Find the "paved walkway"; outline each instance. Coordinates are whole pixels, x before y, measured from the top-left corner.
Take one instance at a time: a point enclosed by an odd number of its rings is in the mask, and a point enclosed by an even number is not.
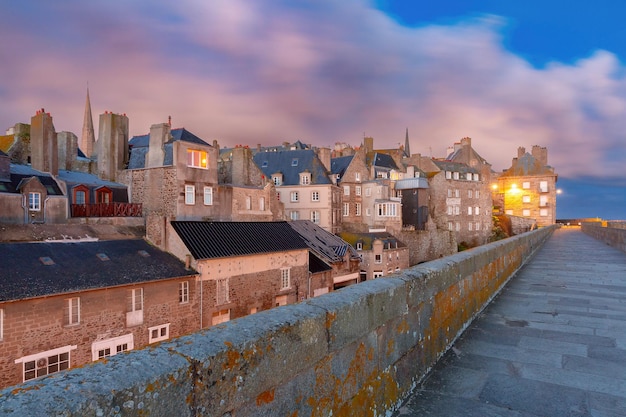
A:
[[[509,283],[500,295],[442,359],[424,383],[394,416],[453,416],[466,417],[513,416],[520,417],[543,416],[547,417],[576,416],[612,417],[626,416],[626,254],[610,247],[584,234],[577,228],[564,228],[557,231],[531,261]]]

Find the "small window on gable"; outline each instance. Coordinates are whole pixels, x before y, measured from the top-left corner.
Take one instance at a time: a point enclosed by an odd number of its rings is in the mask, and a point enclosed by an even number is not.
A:
[[[355,180],[356,182],[360,182],[361,181],[361,177],[359,172],[356,172],[355,175]]]
[[[73,191],[74,197],[73,202],[74,200],[74,204],[87,204],[89,203],[88,192],[89,191],[87,187],[83,185],[79,185],[75,187],[74,187]]]
[[[363,248],[363,243],[361,242],[357,242],[356,245],[356,250],[362,250]]]

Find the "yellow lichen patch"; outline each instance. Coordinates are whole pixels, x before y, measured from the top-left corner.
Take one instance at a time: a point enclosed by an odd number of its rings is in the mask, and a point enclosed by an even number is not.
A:
[[[256,402],[257,406],[270,403],[274,401],[275,392],[274,389],[270,389],[272,390],[265,391],[257,396]]]
[[[227,359],[226,361],[223,365],[223,369],[227,370],[231,370],[238,366],[239,365],[240,357],[241,357],[239,353],[233,350],[228,350],[226,353]]]
[[[231,348],[233,346],[232,342],[226,341],[224,343],[227,347]]]
[[[332,325],[332,323],[336,320],[336,316],[337,316],[335,312],[330,312],[326,314],[326,328],[329,329]]]
[[[408,333],[410,329],[409,326],[409,325],[406,319],[404,319],[398,324],[397,328],[397,332],[400,333],[404,333],[404,334]]]

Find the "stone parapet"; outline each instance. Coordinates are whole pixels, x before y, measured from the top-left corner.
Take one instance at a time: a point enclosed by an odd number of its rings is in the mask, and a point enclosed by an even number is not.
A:
[[[586,234],[611,246],[621,250],[621,251],[626,252],[626,228],[623,227],[624,223],[620,222],[609,222],[604,228],[601,222],[583,222],[581,225],[582,231]]]
[[[41,415],[85,416],[200,416],[315,416],[390,415],[427,374],[437,361],[505,284],[554,231],[551,226],[419,265],[391,276],[358,284],[300,303],[264,311],[144,349],[117,355],[106,360],[30,382],[0,392],[0,414],[8,416]]]

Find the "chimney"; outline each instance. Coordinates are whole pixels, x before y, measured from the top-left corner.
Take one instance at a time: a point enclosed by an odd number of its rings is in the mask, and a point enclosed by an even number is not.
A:
[[[30,130],[31,138],[31,164],[32,168],[43,172],[48,172],[54,175],[58,175],[58,156],[57,137],[51,115],[42,108],[36,115],[31,118],[31,126]]]
[[[365,152],[366,154],[373,151],[373,147],[374,139],[373,137],[365,137],[364,140],[364,144]]]
[[[317,148],[316,150],[318,158],[319,158],[321,162],[324,166],[327,171],[331,171],[331,152],[330,148]]]
[[[517,158],[521,158],[526,152],[525,148],[523,147],[518,147],[517,156]]]
[[[10,179],[10,157],[2,152],[1,150],[0,153],[0,180],[9,181]]]
[[[78,153],[78,138],[73,132],[61,132],[57,134],[58,156],[58,163],[60,168],[71,172],[73,166],[77,159]]]
[[[164,148],[164,144],[168,141],[171,130],[169,124],[165,123],[153,124],[150,129],[149,146],[148,152],[146,156],[146,168],[159,167],[163,167],[165,153]]]
[[[548,164],[548,160],[547,149],[548,148],[535,145],[532,149],[532,156],[541,163],[542,166],[547,166]]]
[[[129,155],[128,148],[129,125],[128,116],[116,114],[107,111],[99,116],[99,134],[96,142],[97,154],[97,164],[98,176],[102,179],[109,181],[116,181],[117,173],[127,167]]]
[[[251,185],[250,172],[250,166],[252,162],[252,157],[249,149],[241,146],[237,146],[232,149],[232,160],[231,167],[232,179],[231,177],[232,184],[242,186]]]
[[[469,137],[465,137],[461,139],[461,145],[462,147],[466,147],[471,146],[471,138]]]

